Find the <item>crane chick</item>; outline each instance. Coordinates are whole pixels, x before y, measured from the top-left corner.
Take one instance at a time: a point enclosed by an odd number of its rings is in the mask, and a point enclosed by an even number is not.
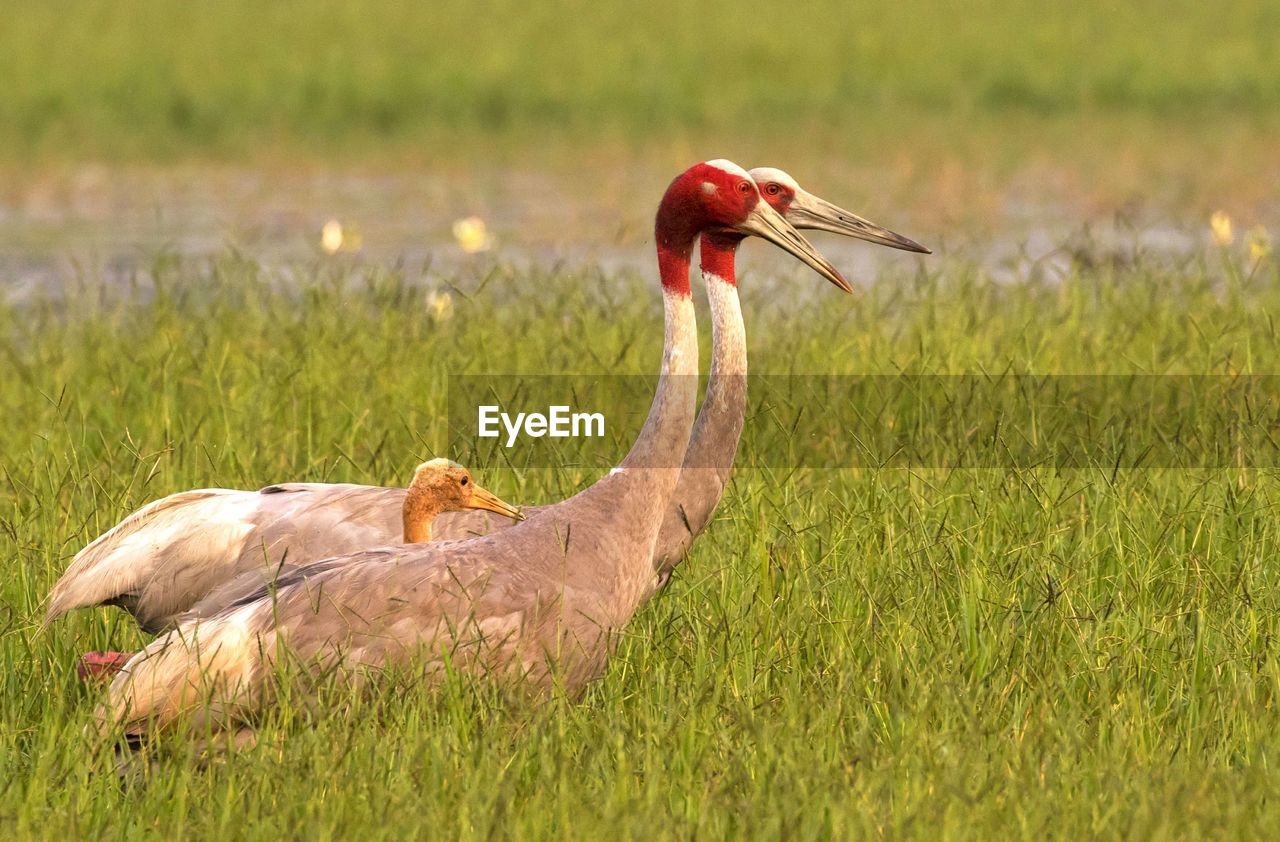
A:
[[[469,471],[460,464],[444,458],[438,458],[423,463],[417,467],[403,504],[403,539],[405,543],[423,543],[431,540],[431,522],[442,512],[475,509],[491,511],[519,521],[524,518],[518,508],[512,506],[475,483]]]

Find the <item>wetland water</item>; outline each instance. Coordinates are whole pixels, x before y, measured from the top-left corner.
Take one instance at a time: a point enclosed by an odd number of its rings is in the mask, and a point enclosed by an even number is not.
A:
[[[149,269],[160,254],[199,260],[233,251],[270,266],[305,264],[320,258],[377,266],[403,265],[416,272],[426,265],[441,273],[492,266],[495,261],[516,267],[596,266],[604,270],[651,269],[650,209],[634,197],[657,193],[661,178],[636,177],[611,183],[584,185],[554,176],[507,171],[483,173],[311,173],[279,175],[253,170],[183,168],[116,171],[102,166],[85,166],[60,176],[34,180],[0,194],[0,294],[11,303],[61,294],[84,281],[147,286]],[[1145,208],[1106,213],[1010,193],[986,204],[985,216],[960,226],[944,224],[918,203],[875,202],[893,210],[862,211],[857,198],[831,194],[830,198],[929,245],[938,256],[974,263],[1001,280],[1061,277],[1077,259],[1088,265],[1131,264],[1141,257],[1179,263],[1205,248],[1209,235],[1202,220],[1171,220]],[[857,283],[888,267],[912,267],[916,258],[834,236],[814,234],[814,241]],[[764,276],[754,284],[791,271],[790,261],[768,248],[748,246],[742,253],[743,271]],[[454,237],[453,222],[473,214],[484,220],[493,244],[481,254],[467,254]],[[339,220],[346,236],[342,251],[331,258],[321,248],[321,231],[328,220]]]

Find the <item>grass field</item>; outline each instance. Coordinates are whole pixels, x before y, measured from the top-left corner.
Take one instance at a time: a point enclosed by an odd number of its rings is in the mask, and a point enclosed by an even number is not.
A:
[[[603,3],[186,2],[79,0],[23,7],[0,24],[0,542],[0,833],[7,838],[639,838],[1277,838],[1280,742],[1280,468],[788,469],[787,441],[742,459],[717,517],[667,591],[639,612],[606,675],[581,698],[515,708],[487,688],[453,680],[431,694],[401,682],[361,700],[334,693],[329,716],[288,702],[268,718],[258,747],[203,763],[180,741],[159,744],[147,782],[125,788],[83,734],[98,695],[72,674],[81,651],[143,644],[118,611],[85,612],[38,632],[47,590],[77,549],[141,504],[175,491],[208,486],[256,488],[281,479],[405,483],[416,462],[445,448],[448,375],[510,372],[580,373],[602,360],[641,374],[658,364],[661,311],[653,279],[613,268],[648,246],[653,201],[672,174],[707,156],[784,166],[815,191],[939,248],[928,260],[887,259],[855,300],[802,273],[742,280],[753,372],[1270,374],[1280,370],[1278,258],[1248,256],[1247,229],[1280,230],[1280,4],[1085,0],[1057,10],[1033,1],[770,4],[652,2],[624,11]],[[581,465],[525,472],[484,460],[469,467],[500,497],[528,504],[562,499],[599,476]],[[468,259],[447,239],[453,219],[482,212],[497,236],[497,252]],[[365,232],[364,252],[308,260],[329,217]],[[1208,245],[1208,214],[1223,209],[1237,221],[1230,248]]]
[[[590,836],[898,837],[1273,836],[1280,823],[1275,806],[1280,623],[1280,471],[1254,468],[1209,471],[1024,469],[839,471],[738,470],[719,516],[669,590],[639,613],[607,675],[578,703],[561,700],[518,711],[461,682],[433,695],[408,687],[316,717],[289,707],[267,722],[261,746],[201,768],[179,743],[161,750],[150,783],[121,791],[107,763],[89,756],[82,732],[95,698],[69,669],[80,650],[142,642],[116,612],[90,612],[37,634],[42,596],[73,552],[132,508],[171,491],[214,484],[255,487],[283,477],[394,483],[440,444],[446,372],[501,371],[509,353],[549,371],[578,370],[589,349],[643,373],[657,360],[660,316],[650,280],[574,270],[539,279],[508,272],[409,279],[388,270],[299,266],[300,290],[245,257],[208,262],[158,261],[153,298],[84,286],[66,301],[0,314],[0,459],[6,475],[0,549],[10,566],[1,588],[0,828],[34,837],[135,836],[149,830],[192,838]],[[880,278],[857,305],[832,292],[822,308],[778,303],[776,283],[743,280],[756,371],[1271,372],[1278,366],[1274,319],[1280,279],[1270,262],[1252,275],[1214,253],[1177,271],[1155,265],[1079,271],[1062,283],[994,284],[956,262]],[[476,473],[507,500],[553,501],[594,478],[589,471],[516,472],[480,463]],[[425,316],[424,291],[448,281],[459,290],[451,319]]]

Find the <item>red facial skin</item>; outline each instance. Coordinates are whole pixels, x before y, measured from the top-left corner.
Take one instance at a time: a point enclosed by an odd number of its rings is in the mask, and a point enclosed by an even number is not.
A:
[[[776,210],[785,217],[795,198],[795,191],[790,187],[771,180],[757,185],[763,198]]]
[[[701,266],[703,270],[714,275],[736,286],[735,261],[737,248],[748,235],[726,230],[706,231],[702,236],[700,255]],[[761,196],[771,207],[785,217],[795,197],[794,191],[785,185],[770,181],[757,185]]]
[[[660,206],[655,224],[655,236],[659,262],[664,288],[667,292],[687,296],[691,292],[687,271],[678,271],[678,265],[688,265],[696,236],[705,229],[715,226],[733,226],[744,222],[761,198],[759,192],[751,179],[730,173],[702,162],[676,178],[667,189]],[[716,189],[705,188],[706,183]]]

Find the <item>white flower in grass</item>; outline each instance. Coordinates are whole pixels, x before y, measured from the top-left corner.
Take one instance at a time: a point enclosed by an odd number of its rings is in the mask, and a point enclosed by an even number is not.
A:
[[[344,225],[336,219],[331,219],[322,227],[320,242],[321,249],[327,254],[332,255],[341,251],[352,252],[359,251],[362,246],[362,236],[358,230],[353,227]]]

